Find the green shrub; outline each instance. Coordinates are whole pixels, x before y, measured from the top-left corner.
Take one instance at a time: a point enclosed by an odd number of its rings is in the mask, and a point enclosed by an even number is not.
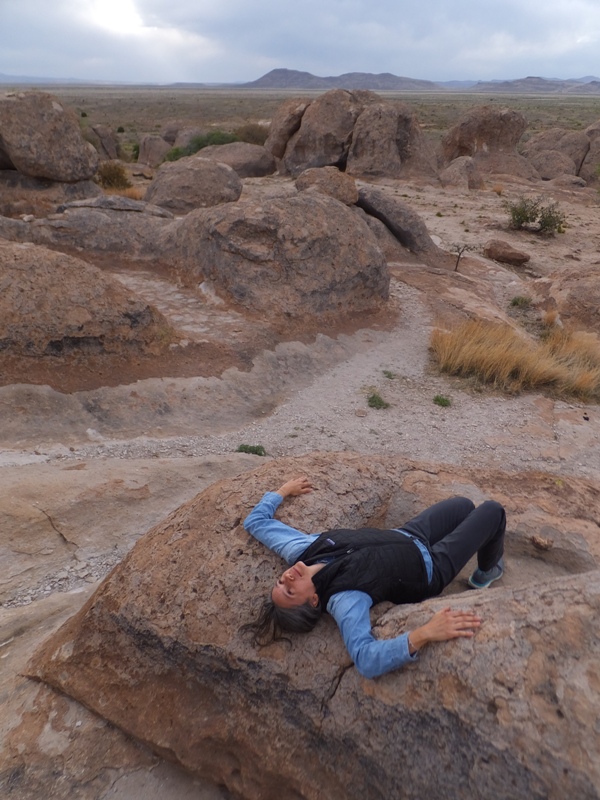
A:
[[[516,202],[507,201],[504,205],[509,214],[511,227],[518,230],[528,226],[535,226],[534,230],[543,234],[552,234],[564,231],[565,215],[559,210],[558,203],[554,202],[546,206],[542,205],[542,198],[530,199],[521,196]]]
[[[384,409],[389,407],[389,403],[387,403],[376,391],[367,397],[368,406],[375,409]]]
[[[137,161],[139,157],[140,147],[139,143],[134,143],[132,146],[131,150],[133,158]]]
[[[88,116],[87,112],[83,111],[81,113],[81,117],[84,118],[86,118]]]
[[[193,155],[209,145],[219,145],[231,143],[239,140],[235,134],[220,130],[216,130],[203,135],[194,137],[186,147],[175,147],[168,151],[165,157],[166,161],[176,161],[183,157]]]
[[[130,188],[132,185],[127,176],[127,173],[123,165],[115,161],[106,161],[100,163],[96,176],[96,180],[104,189],[123,189]]]
[[[392,380],[396,378],[396,374],[389,370],[383,370],[383,375],[390,380]]]
[[[252,454],[260,456],[265,456],[267,455],[266,451],[264,447],[260,445],[256,445],[240,444],[235,452],[240,452],[245,453]]]
[[[516,296],[512,298],[510,305],[513,307],[528,307],[531,303],[531,298],[524,296]]]
[[[434,396],[433,401],[436,405],[443,407],[447,407],[451,405],[451,400],[447,397],[443,395],[437,394],[439,395]]]
[[[125,131],[124,127],[123,126],[119,126],[117,129],[117,133],[124,133]]]

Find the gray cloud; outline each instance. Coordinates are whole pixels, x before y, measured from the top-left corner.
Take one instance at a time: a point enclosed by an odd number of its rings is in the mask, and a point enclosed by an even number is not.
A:
[[[142,0],[0,0],[0,73],[93,79],[161,82],[184,81],[251,81],[275,66],[304,70],[323,76],[350,71],[387,72],[430,80],[512,78],[533,74],[549,77],[578,77],[595,72],[600,35],[600,5],[594,0],[527,0],[481,0],[476,4],[469,0],[429,0],[419,3],[412,0],[298,0],[286,4],[276,0]]]

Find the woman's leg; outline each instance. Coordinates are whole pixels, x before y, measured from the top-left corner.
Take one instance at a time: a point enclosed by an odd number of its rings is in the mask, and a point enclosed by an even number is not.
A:
[[[488,571],[497,564],[503,553],[506,518],[504,509],[498,502],[489,500],[485,502],[470,513],[457,527],[435,543],[431,548],[433,571],[432,592],[436,594],[442,591],[454,578],[476,552],[479,570]]]
[[[439,502],[428,508],[402,526],[402,530],[407,531],[425,540],[431,547],[455,530],[469,515],[475,507],[472,501],[465,497],[456,496]]]

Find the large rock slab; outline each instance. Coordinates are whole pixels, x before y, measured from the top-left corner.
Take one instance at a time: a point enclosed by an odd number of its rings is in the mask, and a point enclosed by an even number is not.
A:
[[[186,214],[193,210],[235,201],[240,197],[242,190],[242,183],[236,172],[228,165],[198,156],[188,156],[173,162],[164,163],[157,172],[145,195],[146,201],[163,207],[177,214]]]
[[[349,206],[355,205],[358,199],[358,190],[354,179],[349,175],[340,171],[337,167],[322,167],[308,169],[301,173],[295,181],[295,185],[298,191],[317,191],[332,197]]]
[[[283,157],[289,139],[298,131],[303,115],[312,100],[305,98],[290,98],[280,105],[272,117],[269,133],[264,146],[275,158],[279,159]]]
[[[15,169],[27,176],[65,182],[75,182],[90,179],[96,172],[98,164],[98,154],[91,144],[85,141],[81,133],[77,117],[55,96],[42,92],[11,92],[0,95],[0,160]]]
[[[143,136],[140,140],[139,146],[138,163],[147,165],[151,167],[157,167],[163,163],[167,153],[171,150],[172,145],[160,136],[153,134],[148,134]]]
[[[523,154],[534,161],[534,165],[539,169],[535,161],[535,157],[548,150],[557,152],[572,161],[574,170],[571,174],[579,174],[581,167],[590,147],[590,140],[584,131],[572,131],[559,128],[553,128],[534,135],[523,145],[522,150]]]
[[[180,260],[177,267],[182,278],[196,284],[205,280],[221,296],[255,313],[265,314],[267,318],[300,318],[378,309],[388,295],[389,277],[385,260],[367,225],[356,217],[348,207],[334,199],[317,193],[303,192],[295,196],[273,198],[265,202],[248,200],[190,213],[181,223],[177,233]]]
[[[273,155],[264,146],[242,142],[233,142],[225,145],[213,145],[203,148],[200,154],[202,158],[207,158],[228,165],[237,173],[240,178],[255,177],[262,177],[273,174],[276,170],[276,164]]]
[[[299,129],[288,141],[283,158],[283,164],[286,170],[294,176],[311,167],[336,166],[344,170],[355,123],[364,107],[367,94],[372,99],[378,97],[372,93],[356,92],[336,89],[327,92],[309,105],[302,115]]]
[[[215,484],[149,531],[80,612],[47,641],[29,666],[29,674],[52,685],[198,775],[210,779],[250,800],[316,800],[324,797],[365,798],[477,797],[486,800],[522,797],[550,800],[573,796],[597,798],[600,783],[598,715],[600,572],[575,573],[596,566],[600,545],[597,523],[592,520],[594,485],[541,475],[507,475],[412,464],[402,459],[335,453],[273,462],[248,475]],[[288,501],[277,515],[291,525],[310,532],[336,526],[397,525],[427,504],[457,491],[479,501],[490,494],[506,505],[509,516],[507,565],[512,547],[527,550],[532,558],[568,556],[577,540],[583,556],[564,565],[564,577],[515,589],[495,589],[379,611],[376,635],[388,637],[421,624],[433,610],[445,605],[476,610],[485,622],[476,637],[428,647],[415,665],[373,681],[361,678],[350,662],[333,621],[325,616],[313,633],[256,651],[243,627],[281,569],[281,561],[243,531],[241,521],[264,491],[276,487],[287,475],[307,473],[317,488],[312,495]],[[553,535],[551,550],[537,549],[531,541],[534,532]]]
[[[346,170],[353,175],[401,177],[417,174],[423,174],[432,176],[436,174],[434,153],[424,139],[416,115],[406,105],[385,103],[372,103],[365,108],[356,120],[348,155]]]
[[[358,206],[370,215],[383,222],[401,244],[428,264],[434,266],[448,267],[455,259],[435,245],[422,218],[404,202],[380,189],[366,185],[360,188]]]
[[[0,353],[4,356],[52,357],[75,351],[98,353],[114,353],[133,348],[142,352],[156,347],[169,327],[163,316],[153,307],[134,295],[113,278],[82,260],[30,244],[13,244],[0,241]]]

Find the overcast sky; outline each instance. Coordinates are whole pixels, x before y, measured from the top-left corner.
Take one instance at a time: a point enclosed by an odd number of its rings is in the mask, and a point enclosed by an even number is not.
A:
[[[254,80],[274,68],[285,67],[324,76],[355,71],[392,74],[432,80],[471,79],[508,79],[529,76],[576,78],[600,73],[600,0],[372,0],[0,0],[0,74],[137,82],[241,82]]]

